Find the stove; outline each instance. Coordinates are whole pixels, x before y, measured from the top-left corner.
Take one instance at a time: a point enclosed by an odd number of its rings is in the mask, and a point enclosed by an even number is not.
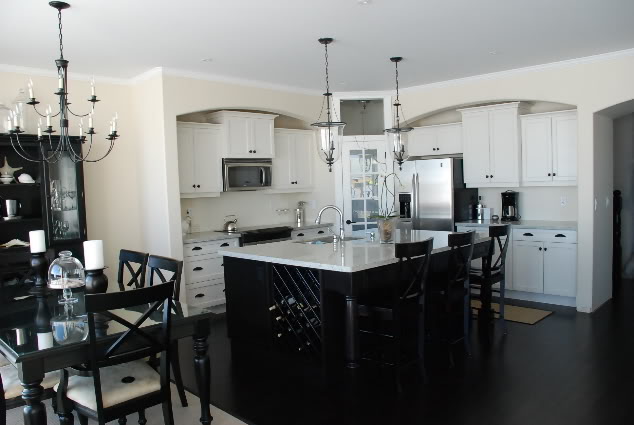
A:
[[[241,245],[245,246],[276,242],[281,241],[290,240],[291,236],[292,228],[287,226],[274,227],[257,229],[253,229],[242,231],[238,230],[237,232],[230,232],[222,230],[217,232],[219,232],[228,234],[237,233],[241,234]]]

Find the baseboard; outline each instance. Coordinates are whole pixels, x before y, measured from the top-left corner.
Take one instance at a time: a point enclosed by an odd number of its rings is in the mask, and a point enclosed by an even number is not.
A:
[[[552,295],[535,293],[519,291],[509,290],[507,288],[505,295],[507,298],[540,303],[557,305],[573,307],[576,307],[576,297],[569,297]]]

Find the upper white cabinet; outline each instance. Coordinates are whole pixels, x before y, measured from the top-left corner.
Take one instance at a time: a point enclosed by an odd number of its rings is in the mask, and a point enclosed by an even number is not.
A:
[[[462,154],[462,123],[454,123],[452,124],[435,125],[415,128],[409,135],[409,152],[410,156],[424,156],[443,155]]]
[[[515,102],[502,104],[462,109],[458,110],[462,113],[462,135],[464,158],[464,180],[468,187],[514,187],[519,186],[520,176],[520,157],[519,122],[520,102]]]
[[[313,150],[314,132],[309,130],[274,129],[276,155],[273,160],[272,181],[272,188],[288,191],[304,191],[312,189],[313,184],[312,171],[312,164],[314,160]]]
[[[577,111],[564,111],[559,112],[525,115],[521,116],[522,136],[522,154],[523,162],[522,183],[526,186],[551,186],[576,185],[577,175]]]
[[[222,125],[223,129],[223,158],[271,158],[275,157],[274,136],[274,120],[278,115],[230,111],[220,111],[208,114],[208,119],[213,122]]]
[[[221,159],[222,130],[221,125],[177,122],[178,161],[179,169],[179,183],[181,197],[207,197],[218,196],[222,192]]]

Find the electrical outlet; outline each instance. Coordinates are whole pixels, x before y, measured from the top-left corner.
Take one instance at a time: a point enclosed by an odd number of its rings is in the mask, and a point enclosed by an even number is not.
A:
[[[562,207],[566,206],[567,204],[567,197],[563,196],[560,199],[560,203]]]
[[[187,208],[186,211],[186,216],[191,217],[192,215],[192,210],[191,208]]]

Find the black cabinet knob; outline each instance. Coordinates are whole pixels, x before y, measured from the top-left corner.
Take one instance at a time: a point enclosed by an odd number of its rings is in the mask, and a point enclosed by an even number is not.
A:
[[[326,233],[322,230],[318,231],[318,234],[321,234]]]
[[[198,188],[200,188],[200,185],[195,186]]]
[[[556,173],[551,174],[554,176],[556,176]]]
[[[256,150],[253,150],[253,153],[256,153]]]
[[[194,188],[197,186],[195,184],[191,186]]]
[[[297,236],[302,237],[306,235],[303,233],[298,233]]]
[[[490,178],[493,178],[495,176],[491,175],[490,174]]]
[[[489,177],[489,175],[486,175],[487,180]]]
[[[219,246],[224,247],[229,246],[229,243],[223,243]]]
[[[544,248],[544,251],[547,251],[547,248]]]
[[[201,267],[196,267],[192,270],[195,271],[200,271],[204,269]]]
[[[202,248],[200,247],[195,247],[191,249],[193,250],[191,251],[195,251],[202,250]]]
[[[204,294],[197,294],[196,293],[195,298],[201,298],[205,296]]]
[[[524,233],[523,236],[535,236],[531,233]]]
[[[249,153],[253,153],[253,151],[251,150],[249,150]]]
[[[551,176],[551,173],[548,173],[548,176]]]
[[[539,250],[542,251],[542,247],[539,247]]]

